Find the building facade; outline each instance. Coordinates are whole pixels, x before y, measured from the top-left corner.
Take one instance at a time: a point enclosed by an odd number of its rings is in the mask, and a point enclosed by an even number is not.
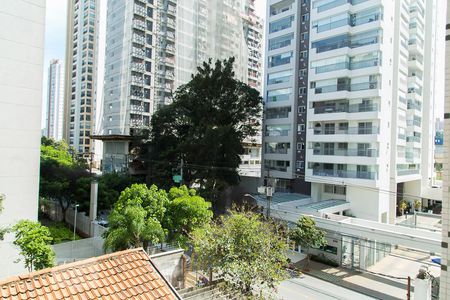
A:
[[[23,0],[4,0],[0,8],[0,136],[3,141],[0,145],[0,193],[3,199],[3,209],[0,213],[0,227],[10,226],[21,220],[25,219],[36,221],[38,214],[39,176],[42,99],[44,52],[45,18],[46,0],[27,1]],[[0,241],[0,278],[24,270],[21,264],[13,263],[19,256],[19,250],[12,245],[13,234],[6,236],[4,241]]]
[[[197,0],[161,0],[149,1],[137,0],[133,1],[109,1],[107,17],[107,42],[105,61],[105,78],[102,128],[97,138],[103,140],[103,171],[120,171],[126,169],[132,155],[132,147],[131,142],[143,129],[148,127],[152,113],[160,107],[171,103],[174,92],[179,86],[188,82],[201,64],[209,59],[222,59],[234,56],[236,60],[235,67],[236,77],[256,88],[261,88],[261,69],[262,21],[254,14],[254,0],[215,1]],[[251,161],[260,163],[260,159]],[[256,141],[251,146],[258,146]]]
[[[277,1],[271,0],[268,4],[266,73],[264,155],[264,176],[277,179],[278,190],[306,193],[305,184],[311,183],[311,197],[316,200],[343,199],[351,203],[350,213],[358,217],[383,222],[393,222],[396,216],[397,202],[403,198],[410,200],[421,197],[423,186],[429,186],[433,173],[433,147],[435,86],[434,82],[436,49],[435,25],[431,20],[437,17],[436,1],[375,1],[359,0],[347,1],[323,0],[294,2],[289,0]]]
[[[440,290],[440,299],[446,299],[450,298],[450,278],[449,273],[450,253],[449,249],[450,237],[450,195],[448,191],[450,190],[450,1],[447,1],[447,10],[445,41],[445,92],[444,115],[444,140],[443,175],[443,187],[442,216],[442,240],[441,263]]]
[[[63,137],[68,143],[72,147],[80,154],[88,158],[94,150],[90,136],[94,132],[95,116],[96,89],[98,46],[98,32],[99,0],[68,0],[66,49],[65,76],[64,132]]]
[[[48,74],[48,84],[47,107],[47,111],[46,116],[47,116],[45,136],[52,138],[58,141],[62,139],[63,135],[64,107],[64,67],[61,61],[57,59],[50,61],[50,64]]]

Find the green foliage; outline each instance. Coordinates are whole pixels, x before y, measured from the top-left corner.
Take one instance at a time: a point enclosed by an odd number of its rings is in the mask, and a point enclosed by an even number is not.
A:
[[[171,185],[173,172],[182,156],[186,162],[183,175],[183,181],[189,186],[195,182],[199,184],[204,194],[215,199],[220,191],[231,185],[237,184],[239,180],[237,169],[241,161],[239,156],[245,152],[242,143],[245,138],[255,134],[259,126],[262,101],[258,91],[235,79],[233,68],[234,58],[213,63],[210,61],[203,64],[189,82],[178,89],[175,94],[173,103],[158,110],[152,118],[148,158],[151,158],[151,179],[161,187],[168,189]]]
[[[13,243],[20,248],[20,254],[24,259],[25,266],[29,271],[38,270],[50,267],[52,267],[55,255],[53,250],[50,244],[52,240],[50,233],[47,227],[41,225],[40,223],[27,220],[22,220],[13,227],[16,237]]]
[[[288,264],[286,253],[288,248],[286,240],[280,233],[280,229],[272,223],[263,221],[259,215],[248,213],[231,212],[229,215],[221,217],[219,221],[210,223],[209,225],[195,231],[192,240],[201,269],[214,271],[223,276],[227,286],[235,291],[239,291],[246,297],[250,298],[259,293],[272,290],[279,282],[287,277],[286,268]]]
[[[65,223],[61,222],[56,222],[47,226],[48,229],[52,238],[52,244],[56,244],[73,240],[73,231],[69,229]],[[75,238],[75,240],[79,240],[80,238],[76,233]]]
[[[4,228],[0,227],[0,241],[3,240],[4,236],[9,230],[8,228]],[[4,197],[6,197],[2,194],[0,194],[0,214],[3,210],[3,205]]]
[[[211,210],[211,203],[198,195],[194,189],[189,189],[185,186],[180,187],[172,187],[168,194],[169,201],[166,206],[167,210],[165,218],[164,227],[168,232],[168,241],[176,243],[181,246],[186,247],[187,243],[192,232],[197,229],[201,228],[211,221],[213,214]]]
[[[150,243],[156,243],[164,241],[165,233],[161,225],[165,210],[165,205],[168,201],[167,194],[164,190],[160,190],[154,185],[149,188],[144,184],[134,184],[130,187],[125,189],[121,194],[116,204],[109,217],[109,228],[105,233],[105,249],[111,249],[114,251],[130,248],[145,247]]]
[[[291,240],[295,241],[299,245],[306,250],[307,256],[307,262],[306,269],[309,264],[310,255],[309,252],[310,248],[318,248],[326,246],[327,242],[325,238],[325,232],[317,228],[315,222],[312,218],[307,216],[302,216],[298,221],[295,228],[291,230],[289,235]]]
[[[72,202],[77,196],[78,190],[78,186],[77,182],[84,177],[88,177],[87,166],[85,161],[81,159],[77,159],[73,150],[69,148],[64,141],[59,142],[43,137],[41,141],[40,170],[40,197],[57,200],[61,207],[64,215]]]

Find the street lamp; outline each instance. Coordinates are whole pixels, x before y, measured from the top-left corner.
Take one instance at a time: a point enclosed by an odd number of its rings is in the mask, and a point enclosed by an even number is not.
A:
[[[77,213],[77,209],[79,206],[79,204],[77,204],[73,207],[75,208],[74,219],[73,237],[73,240],[75,240],[76,234],[76,227]]]

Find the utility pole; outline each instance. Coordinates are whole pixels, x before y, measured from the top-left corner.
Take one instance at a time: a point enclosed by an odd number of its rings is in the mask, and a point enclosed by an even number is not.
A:
[[[268,204],[267,212],[267,216],[268,220],[270,218],[271,208],[271,203],[273,192],[273,188],[271,186],[267,186],[266,189],[266,197]]]

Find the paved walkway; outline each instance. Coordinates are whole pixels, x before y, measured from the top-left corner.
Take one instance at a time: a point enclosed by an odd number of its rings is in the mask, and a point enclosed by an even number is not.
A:
[[[340,267],[333,267],[312,261],[310,262],[310,271],[306,272],[307,274],[326,281],[377,299],[390,300],[405,299],[406,297],[407,284],[406,280],[397,280],[382,276],[367,273],[363,273]]]

